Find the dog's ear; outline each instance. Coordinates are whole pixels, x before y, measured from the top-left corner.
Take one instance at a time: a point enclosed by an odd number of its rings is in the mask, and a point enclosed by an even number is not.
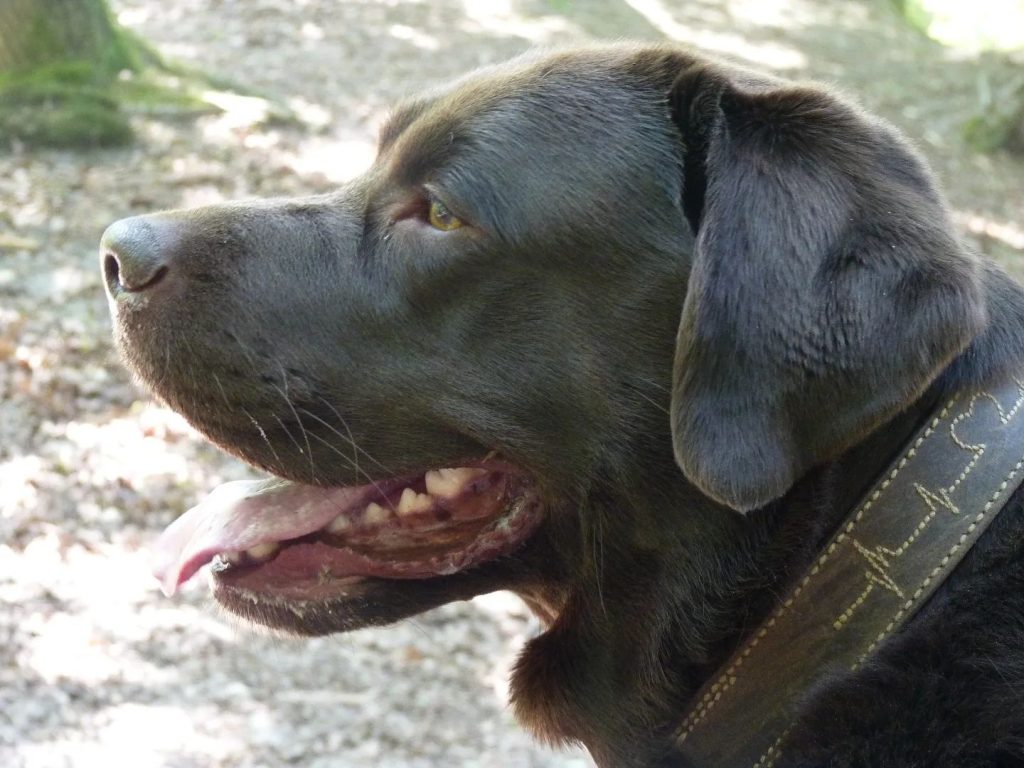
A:
[[[677,338],[671,408],[674,455],[687,477],[709,496],[738,510],[751,510],[781,496],[811,467],[835,457],[912,402],[982,327],[985,320],[978,265],[959,245],[944,204],[924,164],[888,126],[820,89],[760,79],[713,64],[690,62],[677,77],[670,94],[673,117],[681,133],[685,174],[683,210],[696,232],[695,254]]]

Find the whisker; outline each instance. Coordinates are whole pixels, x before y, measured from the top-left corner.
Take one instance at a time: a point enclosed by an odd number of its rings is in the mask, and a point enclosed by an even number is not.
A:
[[[274,388],[282,397],[294,416],[305,443],[310,464],[311,479],[315,479],[316,475],[312,450],[309,441],[309,436],[294,406],[285,391],[274,385]]]
[[[185,348],[186,353],[182,359],[191,385],[188,390],[193,409],[197,411],[201,410],[201,406],[197,394],[200,390],[199,382],[196,373],[196,369],[190,362],[198,358],[190,345],[188,335],[181,335],[181,341]]]
[[[642,386],[656,389],[668,393],[671,391],[671,386],[667,384],[647,378],[640,377],[634,382],[629,383],[633,388],[638,389]]]
[[[215,372],[210,372],[217,386],[226,405],[232,408],[232,404],[229,399],[224,388],[222,383],[220,379]]]
[[[351,438],[351,435],[347,437],[341,433],[334,427],[314,413],[303,407],[299,409],[306,415],[328,429],[328,430],[353,446],[353,452],[352,456],[346,456],[347,460],[357,473],[359,473],[369,478],[368,474],[360,468],[358,460],[358,450]]]
[[[305,408],[301,410],[343,440],[347,440],[353,449],[353,457],[351,461],[354,466],[355,471],[367,479],[382,495],[387,500],[386,496],[378,484],[369,473],[360,468],[358,461],[358,452],[362,454],[379,467],[388,475],[393,475],[394,473],[357,444],[347,423],[329,401],[322,397],[321,401],[329,407],[347,432],[347,436],[340,433],[336,428],[314,413]],[[389,501],[392,510],[397,512]]]
[[[372,484],[381,494],[387,501],[387,496],[374,478],[367,472],[359,466],[357,458],[351,458],[345,457],[352,465],[356,473],[361,475],[368,480],[368,484]],[[315,420],[343,439],[347,438],[339,432],[335,428],[315,414],[303,408],[304,413]],[[354,457],[358,455],[355,451],[363,450],[356,446],[350,432],[347,439],[354,449]],[[341,455],[343,455],[340,450],[325,440],[321,440],[327,445]],[[393,511],[398,512],[394,508],[390,501],[387,502]],[[386,471],[387,469],[380,465]]]
[[[309,411],[303,409],[307,414],[317,421],[322,424],[351,445],[353,451],[360,453],[390,475],[394,474],[390,468],[386,467],[378,461],[363,447],[357,443],[352,435],[352,431],[348,426],[348,422],[346,422],[331,403],[323,397],[320,398],[328,408],[333,412],[335,416],[344,428],[348,435],[344,435],[330,424]]]
[[[236,349],[244,356],[247,362],[254,373],[259,373],[259,366],[254,351],[244,344],[241,340],[234,336],[232,336],[235,342]]]
[[[351,464],[352,462],[351,458],[345,454],[333,444],[315,433],[309,433],[313,438],[323,444],[323,445],[343,458]],[[373,486],[377,490],[393,512],[397,513],[396,509],[387,497],[386,493],[374,479],[363,471],[362,474],[369,480],[368,484]]]
[[[274,414],[274,418],[291,441],[300,455],[306,455],[302,447],[280,417]]]
[[[157,383],[157,388],[161,387],[169,375],[171,363],[171,338],[168,338],[165,344],[164,365],[161,374]]]
[[[652,398],[643,392],[639,390],[634,390],[635,393],[647,401],[660,411],[668,415],[670,414],[670,411],[662,404],[656,401]]]
[[[263,440],[266,443],[277,462],[281,463],[280,459],[269,439],[265,431],[253,415],[249,413],[246,409],[242,408],[241,410],[248,418],[255,427]]]
[[[591,552],[598,599],[603,613],[607,616],[607,609],[604,598],[603,591],[604,549],[603,522],[603,514],[592,515],[592,524],[586,528],[590,538]]]

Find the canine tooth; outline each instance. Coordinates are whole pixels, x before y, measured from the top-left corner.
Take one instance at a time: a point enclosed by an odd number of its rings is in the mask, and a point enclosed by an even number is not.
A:
[[[344,514],[340,514],[326,526],[325,530],[329,533],[334,534],[343,532],[352,526],[352,520]]]
[[[247,555],[254,560],[261,561],[267,559],[279,549],[279,544],[275,542],[266,542],[257,545],[246,550]]]
[[[370,524],[381,523],[391,517],[391,511],[375,502],[371,502],[365,509],[363,517],[363,521]]]
[[[462,492],[465,486],[474,479],[486,473],[486,470],[475,468],[461,467],[463,468],[446,468],[427,472],[425,478],[427,491],[432,495],[447,499],[452,498]]]
[[[216,554],[211,563],[211,568],[213,572],[219,572],[227,569],[234,565],[238,565],[243,561],[244,557],[242,552],[234,551],[229,551]]]
[[[433,501],[429,495],[416,493],[412,488],[405,488],[397,506],[397,511],[399,515],[408,515],[429,510],[433,505]]]

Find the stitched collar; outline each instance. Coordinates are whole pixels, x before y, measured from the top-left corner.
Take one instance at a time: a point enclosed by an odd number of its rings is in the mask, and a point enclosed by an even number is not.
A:
[[[964,556],[1020,484],[1024,460],[1024,383],[1015,379],[1006,385],[949,400],[913,439],[883,477],[850,514],[811,567],[771,615],[695,696],[675,738],[675,751],[699,768],[770,768],[779,760],[799,700],[827,669],[857,668],[879,644],[908,621]]]

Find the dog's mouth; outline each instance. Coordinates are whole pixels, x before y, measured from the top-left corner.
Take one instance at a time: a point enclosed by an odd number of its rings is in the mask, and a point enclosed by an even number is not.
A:
[[[320,600],[343,594],[349,585],[365,578],[419,579],[456,574],[517,550],[535,531],[541,519],[539,498],[527,476],[504,462],[491,459],[452,468],[435,469],[416,476],[383,480],[356,487],[317,487],[278,479],[226,482],[169,526],[157,542],[155,574],[168,596],[210,563],[218,586],[243,591],[255,600],[261,597],[296,601]]]

